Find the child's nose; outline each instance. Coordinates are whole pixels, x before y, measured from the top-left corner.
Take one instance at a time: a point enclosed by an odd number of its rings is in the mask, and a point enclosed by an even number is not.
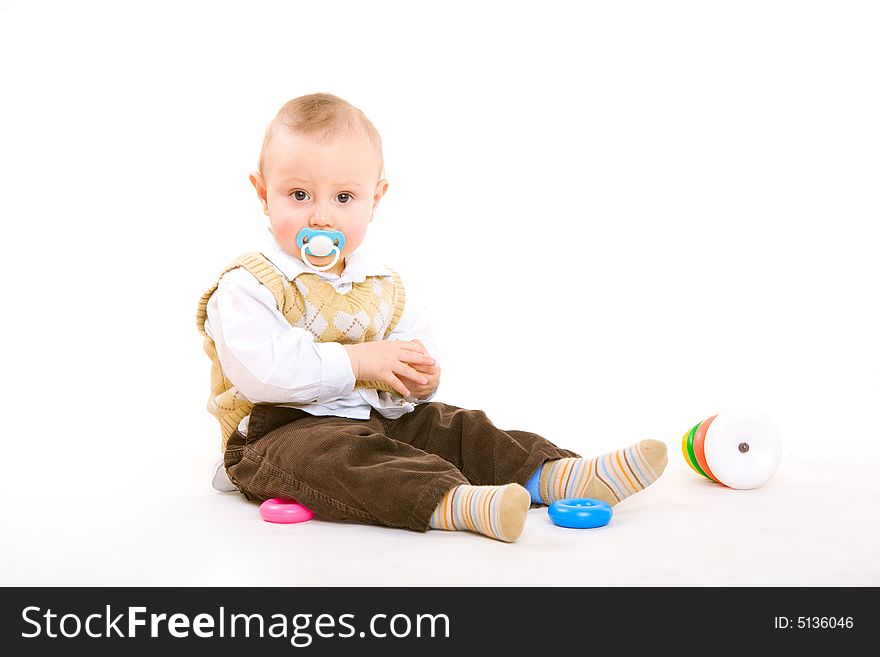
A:
[[[333,221],[329,214],[321,211],[315,211],[310,217],[309,222],[309,226],[313,228],[333,228]]]

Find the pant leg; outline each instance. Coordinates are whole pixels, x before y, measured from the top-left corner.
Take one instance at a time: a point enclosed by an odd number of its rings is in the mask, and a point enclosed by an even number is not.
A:
[[[524,486],[540,465],[549,460],[580,456],[572,451],[560,448],[539,435],[530,432],[497,429],[483,411],[462,409],[442,403],[432,402],[419,405],[411,412],[389,423],[389,435],[396,440],[407,443],[419,449],[439,456],[453,465],[474,485],[498,485],[517,483]]]
[[[455,466],[440,457],[389,437],[386,433],[387,421],[376,413],[368,420],[313,416],[297,409],[257,405],[251,413],[247,438],[235,432],[227,444],[225,463],[230,478],[249,499],[287,498],[296,500],[326,519],[351,519],[372,524],[426,531],[432,513],[445,494],[456,485],[468,482]]]

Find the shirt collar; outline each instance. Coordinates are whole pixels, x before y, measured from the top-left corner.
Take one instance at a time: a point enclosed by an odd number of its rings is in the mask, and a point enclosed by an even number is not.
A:
[[[313,273],[335,283],[361,283],[369,276],[391,276],[391,272],[385,267],[372,261],[369,256],[364,253],[359,249],[345,258],[345,268],[340,276],[327,272],[317,272],[309,268],[300,260],[287,253],[280,247],[269,229],[267,229],[264,240],[262,252],[291,282],[299,275],[305,273]]]

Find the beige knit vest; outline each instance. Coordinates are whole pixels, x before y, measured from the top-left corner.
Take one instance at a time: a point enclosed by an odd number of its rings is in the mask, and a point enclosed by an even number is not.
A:
[[[243,267],[272,292],[278,309],[292,326],[308,330],[318,342],[338,342],[344,344],[352,344],[383,339],[394,330],[402,314],[405,303],[405,290],[399,275],[393,271],[391,276],[370,276],[363,282],[354,284],[347,294],[338,293],[331,284],[316,274],[302,273],[290,282],[280,270],[261,253],[252,252],[239,257],[224,270],[212,287],[201,296],[197,312],[197,327],[205,338],[204,349],[211,360],[211,391],[207,409],[221,422],[222,449],[242,419],[250,413],[254,404],[243,396],[223,372],[214,342],[205,331],[208,301],[217,288],[223,275],[236,268]],[[393,392],[389,386],[380,382],[356,381],[355,388],[370,388]]]

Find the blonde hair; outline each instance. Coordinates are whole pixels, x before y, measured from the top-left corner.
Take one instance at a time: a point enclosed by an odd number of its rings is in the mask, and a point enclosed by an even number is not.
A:
[[[384,177],[384,163],[381,138],[376,128],[363,112],[346,101],[329,93],[317,93],[297,97],[285,103],[267,127],[260,154],[258,165],[259,172],[263,176],[266,153],[273,137],[282,128],[298,133],[309,135],[319,135],[321,139],[328,139],[340,133],[362,132],[369,140],[375,151],[379,167],[379,177]]]

